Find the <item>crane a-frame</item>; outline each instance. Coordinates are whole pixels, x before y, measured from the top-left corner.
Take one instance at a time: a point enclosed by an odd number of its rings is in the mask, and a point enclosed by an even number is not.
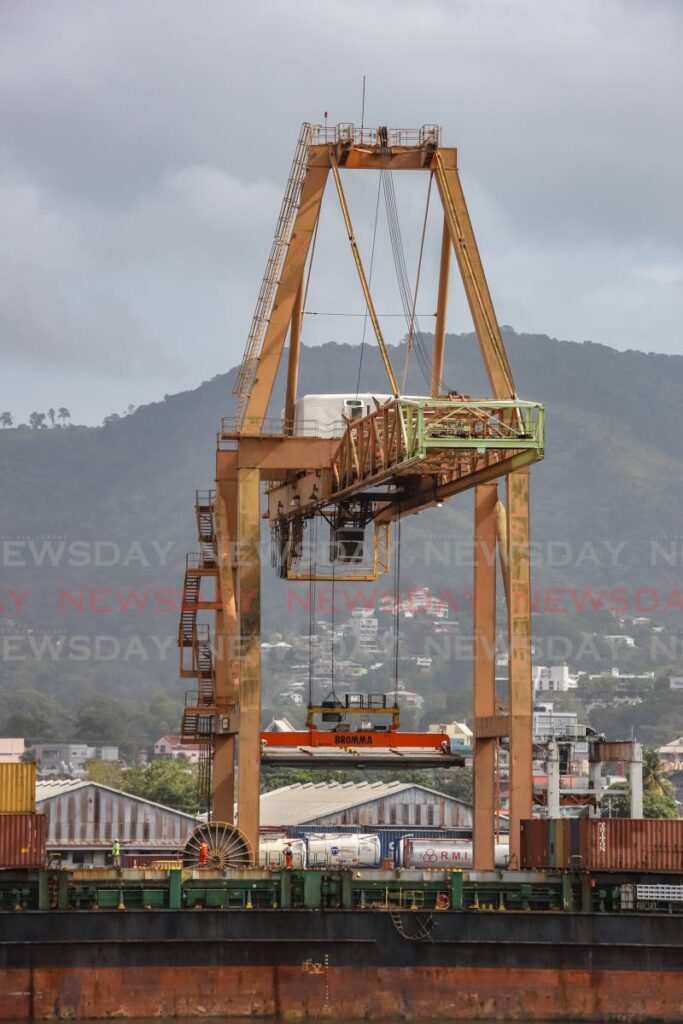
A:
[[[200,553],[188,557],[180,629],[181,675],[198,679],[198,690],[187,698],[182,727],[183,740],[205,747],[213,819],[231,823],[236,795],[240,829],[250,850],[258,851],[260,766],[262,757],[260,620],[262,485],[265,481],[277,573],[287,579],[329,578],[329,570],[303,555],[303,527],[321,518],[331,530],[331,559],[338,579],[368,579],[385,570],[390,524],[468,489],[474,490],[474,861],[476,869],[494,868],[495,748],[501,737],[509,738],[511,865],[519,862],[519,822],[532,812],[532,714],[529,528],[529,465],[543,456],[543,406],[518,398],[459,180],[456,149],[441,147],[439,127],[430,125],[418,130],[365,130],[346,123],[332,128],[303,125],[236,387],[239,403],[238,417],[223,421],[218,438],[216,492],[198,493],[196,510]],[[410,398],[401,396],[355,237],[342,182],[342,171],[424,172],[433,176],[444,211],[430,395]],[[337,429],[322,431],[298,413],[297,388],[305,287],[324,190],[331,175],[337,192],[355,265],[387,376],[387,391],[358,416],[344,418]],[[452,250],[463,282],[492,396],[476,400],[445,391],[442,384],[447,303]],[[495,695],[497,551],[501,565],[507,608],[509,690],[506,704]],[[288,335],[289,346],[284,417],[267,418],[274,384]],[[375,530],[371,566],[359,569],[362,541],[367,526]],[[201,610],[215,612],[214,632],[197,622]],[[203,577],[215,579],[215,594],[204,600],[200,591]],[[498,498],[498,480],[506,477],[506,503]]]

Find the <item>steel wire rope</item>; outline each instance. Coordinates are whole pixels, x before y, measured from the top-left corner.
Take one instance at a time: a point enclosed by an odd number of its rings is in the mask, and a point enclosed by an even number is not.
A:
[[[410,332],[413,302],[408,278],[392,173],[391,168],[387,166],[390,154],[385,131],[383,136],[380,128],[380,137],[382,141],[382,148],[385,158],[385,165],[380,171],[383,185],[392,250],[401,300],[407,325]],[[430,390],[436,390],[435,385],[442,383],[436,381],[431,361],[425,347],[424,338],[416,315],[414,323],[415,354],[421,372]],[[430,174],[430,192],[432,183],[433,174]]]
[[[402,383],[402,394],[406,392],[410,353],[412,348],[414,329],[417,322],[417,315],[416,311],[423,257],[431,194],[433,178],[433,174],[430,174],[420,245],[411,313],[411,317],[407,342]],[[432,388],[434,378],[432,373]]]
[[[400,513],[396,513],[395,522],[396,550],[394,578],[394,691],[394,706],[398,705],[399,648],[400,642],[400,575],[401,543],[401,520]]]
[[[335,645],[335,574],[337,549],[335,544],[334,557],[332,561],[332,588],[331,625],[330,665],[331,681],[331,695],[333,700],[337,700],[334,683],[335,663],[334,643]]]
[[[381,171],[392,250],[401,301],[407,326],[410,332],[413,306],[413,297],[409,282],[406,264],[392,172],[385,166]],[[433,371],[423,344],[422,333],[416,318],[413,327],[416,358],[422,374],[430,390],[432,389]]]
[[[371,288],[373,276],[374,262],[381,190],[381,174],[378,182],[378,186],[375,211],[372,244],[368,280],[368,287]],[[368,317],[367,305],[363,315],[364,316],[362,337],[357,378],[356,399],[359,393],[367,327]]]
[[[317,569],[317,517],[313,518],[313,549],[311,561],[311,574],[309,580],[309,696],[309,706],[313,705],[313,636],[316,625],[316,596],[317,590],[315,577]]]

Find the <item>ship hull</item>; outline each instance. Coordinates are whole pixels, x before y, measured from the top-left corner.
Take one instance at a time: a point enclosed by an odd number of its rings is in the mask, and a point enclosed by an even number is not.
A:
[[[262,911],[162,911],[20,912],[0,915],[0,1019],[15,1021],[121,1017],[253,1016],[283,1020],[318,1019],[322,1016],[378,1020],[680,1021],[683,1015],[683,950],[679,917],[674,916],[503,912],[440,913],[282,910]]]

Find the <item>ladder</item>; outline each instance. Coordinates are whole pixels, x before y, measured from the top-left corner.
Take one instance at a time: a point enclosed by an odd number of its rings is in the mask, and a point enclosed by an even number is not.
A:
[[[244,355],[233,392],[239,399],[237,422],[241,426],[253,383],[266,332],[272,313],[274,300],[290,242],[294,223],[300,202],[301,190],[306,173],[308,153],[312,138],[312,125],[304,122],[298,140],[277,223],[276,230],[257,301]]]

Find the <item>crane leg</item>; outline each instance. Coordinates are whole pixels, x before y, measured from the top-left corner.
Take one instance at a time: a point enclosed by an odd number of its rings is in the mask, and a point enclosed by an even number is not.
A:
[[[475,724],[478,718],[493,716],[495,711],[496,543],[496,520],[497,486],[494,482],[475,487],[474,502],[475,506],[474,529],[475,550],[474,559],[474,652],[473,711]],[[475,870],[493,870],[495,866],[494,855],[495,785],[495,750],[497,738],[479,737],[475,727],[473,784],[474,790],[473,853],[473,866]]]
[[[238,601],[240,644],[240,700],[238,766],[238,788],[239,826],[254,851],[258,851],[259,841],[260,744],[261,716],[260,609],[260,474],[257,468],[241,468],[237,470],[238,484],[238,578],[239,582]]]
[[[509,473],[507,489],[508,525],[508,560],[510,584],[510,603],[508,612],[510,734],[510,847],[511,865],[518,867],[520,850],[520,821],[532,817],[532,786],[533,702],[531,668],[531,595],[530,562],[529,472],[528,467]]]
[[[217,705],[225,706],[231,717],[235,716],[239,692],[238,623],[237,619],[235,555],[237,535],[236,479],[218,481],[214,510],[220,582],[221,608],[216,612],[215,645],[215,690]],[[235,789],[235,734],[219,732],[214,737],[214,751],[212,805],[212,819],[233,824]]]

